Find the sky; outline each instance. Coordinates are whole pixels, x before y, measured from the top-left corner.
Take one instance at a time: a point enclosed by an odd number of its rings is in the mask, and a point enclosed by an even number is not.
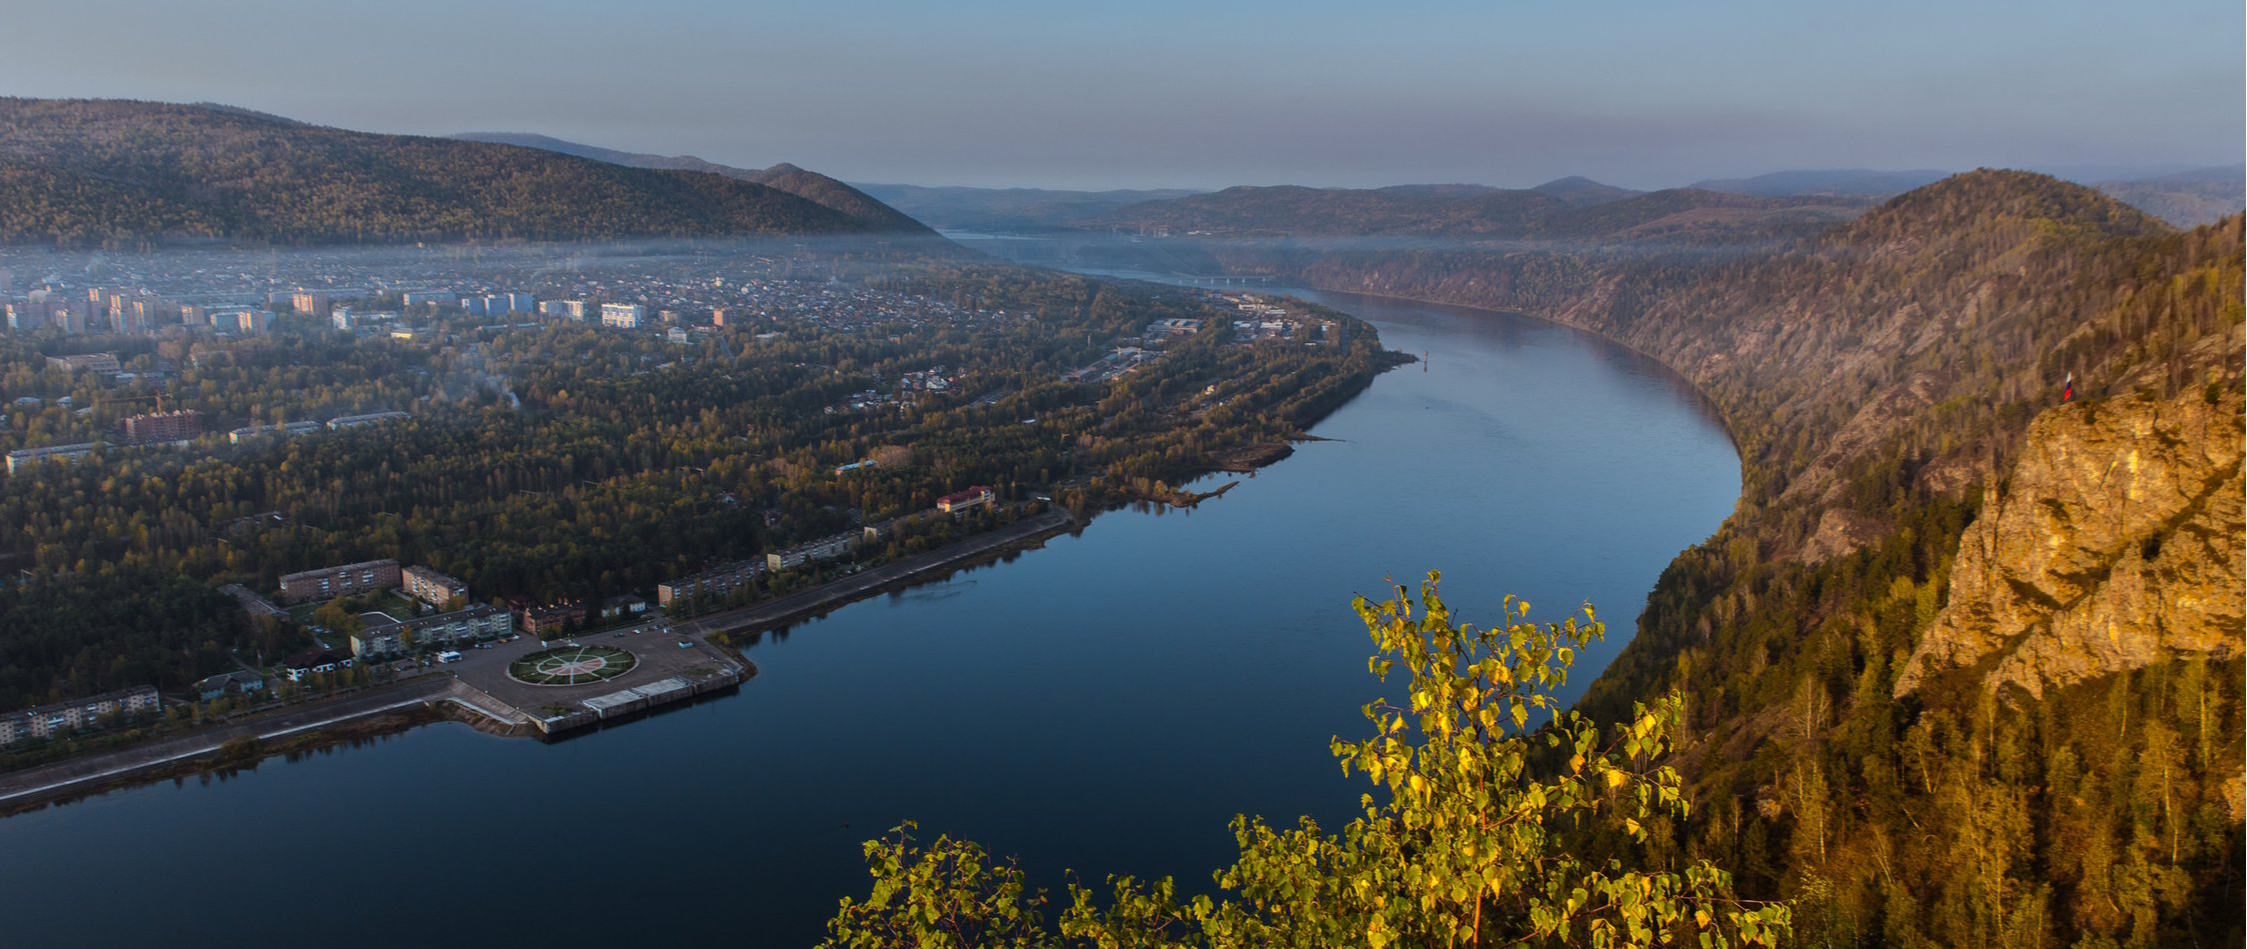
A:
[[[533,132],[601,146],[760,167],[785,160],[854,182],[1096,189],[1286,184],[1356,187],[1448,181],[1522,187],[1573,174],[1642,189],[1791,169],[2027,167],[2089,177],[2241,162],[2247,143],[2247,11],[2238,0],[1979,0],[1856,2],[1809,0],[1525,0],[1013,2],[594,0],[5,0],[0,5],[0,95],[222,102],[331,126],[394,133]]]

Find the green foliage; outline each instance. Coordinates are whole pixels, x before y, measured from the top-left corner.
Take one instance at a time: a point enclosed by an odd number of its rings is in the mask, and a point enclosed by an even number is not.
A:
[[[1507,624],[1489,629],[1454,624],[1430,574],[1416,601],[1403,587],[1386,603],[1354,602],[1377,646],[1368,669],[1384,680],[1401,666],[1408,678],[1402,706],[1380,699],[1364,708],[1373,736],[1332,745],[1345,773],[1363,773],[1373,784],[1362,815],[1334,836],[1307,819],[1284,831],[1244,816],[1233,823],[1241,857],[1215,880],[1228,896],[1180,899],[1175,882],[1109,878],[1106,893],[1073,884],[1056,933],[1043,928],[1044,894],[1025,891],[1022,872],[1011,863],[993,869],[981,848],[942,837],[928,850],[915,847],[903,828],[866,846],[873,891],[865,901],[846,899],[830,926],[829,946],[1248,946],[1774,945],[1790,931],[1790,907],[1736,901],[1727,872],[1704,860],[1659,870],[1634,853],[1588,860],[1566,842],[1596,826],[1621,836],[1625,853],[1647,842],[1651,822],[1688,812],[1678,773],[1663,763],[1684,703],[1674,694],[1608,731],[1553,702],[1579,647],[1602,633],[1592,615],[1543,626],[1526,621],[1528,606],[1507,600]]]

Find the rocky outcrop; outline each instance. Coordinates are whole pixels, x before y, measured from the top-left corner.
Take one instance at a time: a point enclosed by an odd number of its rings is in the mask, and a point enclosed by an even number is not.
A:
[[[2043,690],[2178,657],[2240,657],[2247,623],[2243,607],[2242,402],[2236,388],[2164,401],[2134,398],[2068,405],[2045,412],[2032,425],[2008,485],[1987,487],[1982,514],[1962,537],[1945,609],[1938,615],[1897,681],[1896,694],[1908,694],[1945,671],[1970,666],[1991,691],[2011,684],[2039,697]]]
[[[1821,563],[1847,555],[1869,545],[1887,532],[1887,526],[1876,519],[1854,511],[1831,507],[1822,512],[1817,529],[1796,556],[1803,562],[1813,564]]]

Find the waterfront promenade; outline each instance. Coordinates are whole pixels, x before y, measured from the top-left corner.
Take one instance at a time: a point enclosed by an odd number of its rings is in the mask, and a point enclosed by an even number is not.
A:
[[[772,600],[676,623],[675,630],[698,638],[712,633],[759,632],[825,611],[894,584],[908,581],[932,572],[946,570],[1014,545],[1067,528],[1074,520],[1068,512],[1058,508],[942,548],[874,567],[812,588]]]
[[[109,783],[121,781],[152,770],[214,754],[229,740],[246,737],[269,741],[377,715],[421,708],[445,695],[453,686],[450,676],[430,676],[372,689],[340,698],[309,703],[180,736],[68,759],[0,776],[0,814]]]

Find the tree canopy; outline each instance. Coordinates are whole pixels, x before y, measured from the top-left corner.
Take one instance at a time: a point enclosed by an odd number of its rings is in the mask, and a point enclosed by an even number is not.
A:
[[[1528,604],[1507,599],[1501,626],[1456,625],[1430,573],[1416,599],[1401,585],[1387,602],[1354,601],[1377,647],[1367,666],[1383,682],[1401,666],[1407,691],[1401,705],[1382,697],[1364,708],[1371,736],[1332,744],[1345,773],[1363,774],[1374,787],[1361,798],[1363,813],[1335,835],[1306,817],[1285,830],[1244,815],[1233,822],[1240,858],[1214,879],[1222,894],[1182,898],[1176,881],[1109,877],[1103,890],[1072,883],[1056,929],[1047,924],[1048,896],[1029,888],[1016,862],[995,860],[977,844],[942,836],[923,846],[909,822],[865,846],[873,887],[864,899],[844,899],[830,926],[829,947],[1235,947],[1240,946],[1771,945],[1790,931],[1791,907],[1733,899],[1729,872],[1707,861],[1657,865],[1643,850],[1656,815],[1683,815],[1688,808],[1679,775],[1663,762],[1684,703],[1677,693],[1637,709],[1629,722],[1605,730],[1554,700],[1581,645],[1603,635],[1591,609],[1556,625],[1528,622]]]

